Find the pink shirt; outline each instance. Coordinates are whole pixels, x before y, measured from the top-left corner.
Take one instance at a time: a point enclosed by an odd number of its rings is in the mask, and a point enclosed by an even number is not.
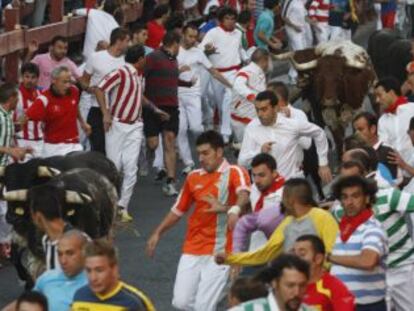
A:
[[[43,89],[49,89],[51,82],[51,74],[54,69],[61,66],[65,66],[71,71],[73,78],[77,79],[82,75],[73,61],[66,57],[61,60],[62,61],[57,61],[53,60],[49,53],[39,54],[39,55],[35,56],[31,62],[39,66],[40,73],[38,86]]]

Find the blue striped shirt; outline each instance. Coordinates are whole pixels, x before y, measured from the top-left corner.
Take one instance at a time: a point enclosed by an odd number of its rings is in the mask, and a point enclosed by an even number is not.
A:
[[[386,284],[385,283],[385,259],[387,252],[386,236],[378,220],[372,217],[357,228],[346,242],[343,242],[338,234],[332,253],[333,255],[344,256],[353,256],[360,255],[361,252],[368,249],[377,252],[380,256],[381,260],[380,264],[371,271],[356,269],[338,265],[332,265],[331,274],[343,281],[348,288],[355,296],[357,304],[368,304],[377,302],[383,300],[385,297]]]

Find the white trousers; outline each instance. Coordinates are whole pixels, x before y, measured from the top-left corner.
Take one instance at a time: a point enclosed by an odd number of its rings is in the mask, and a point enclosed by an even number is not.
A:
[[[326,42],[329,40],[330,34],[330,27],[326,21],[326,23],[320,22],[318,22],[314,27],[317,44],[321,43]]]
[[[220,82],[215,79],[212,79],[211,82],[215,104],[218,108],[220,116],[220,131],[222,135],[231,136],[231,120],[230,122],[231,107],[233,94],[231,89],[226,87]],[[233,70],[226,72],[222,72],[222,74],[232,85],[236,76],[237,70]]]
[[[8,224],[6,220],[7,206],[7,202],[2,200],[0,200],[0,243],[4,243],[12,241],[11,240],[11,236],[12,226]]]
[[[110,129],[105,133],[106,145],[106,154],[109,159],[113,161],[118,170],[123,174],[123,179],[120,198],[117,205],[127,209],[130,201],[137,178],[138,163],[138,159],[143,138],[143,122],[138,122],[131,124],[122,123],[114,120]]]
[[[413,293],[414,285],[414,264],[410,264],[402,267],[396,268],[389,268],[386,273],[387,295],[388,305],[388,309],[391,310],[391,306],[394,310],[403,311],[412,311],[414,307],[414,297]]]
[[[155,151],[155,157],[152,166],[158,170],[164,169],[165,168],[164,161],[163,142],[162,136],[163,135],[159,134],[159,143]]]
[[[231,119],[231,125],[233,133],[236,143],[242,143],[244,135],[245,127],[246,129],[247,124],[241,122],[233,119]]]
[[[177,140],[179,154],[183,162],[186,166],[191,165],[195,165],[192,157],[191,150],[188,137],[188,130],[190,130],[193,134],[196,137],[204,131],[202,123],[201,98],[200,94],[179,94],[178,98],[179,100],[179,130]]]
[[[82,151],[83,149],[81,145],[77,143],[62,143],[54,144],[46,143],[46,142],[43,144],[42,157],[63,156],[71,152],[78,151]]]
[[[291,51],[303,50],[311,46],[312,44],[312,35],[310,27],[304,27],[304,28],[301,32],[297,32],[292,29],[292,28],[287,27],[286,29],[286,33],[288,38],[289,47]],[[290,79],[295,80],[297,77],[297,72],[295,68],[291,65],[290,68],[288,75],[289,75]]]
[[[43,146],[43,140],[36,141],[30,140],[21,139],[17,139],[17,145],[20,147],[28,147],[32,149],[33,151],[31,154],[27,154],[22,162],[26,162],[31,159],[34,158],[38,158],[42,156]]]
[[[186,311],[215,311],[218,303],[223,296],[225,288],[227,284],[229,276],[229,266],[217,265],[214,260],[214,256],[207,255],[201,256],[183,254],[180,259],[178,266],[174,289],[173,300],[172,304],[176,309]]]
[[[337,26],[330,26],[330,39],[333,40],[351,40],[352,34],[350,29],[345,29],[341,27]]]

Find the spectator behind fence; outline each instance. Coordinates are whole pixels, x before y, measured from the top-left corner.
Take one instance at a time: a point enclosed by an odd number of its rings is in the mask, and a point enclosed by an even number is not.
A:
[[[38,48],[38,44],[36,41],[32,41],[29,45],[29,50],[26,59],[27,62],[31,60],[32,63],[36,64],[39,68],[40,73],[39,77],[38,86],[42,89],[46,89],[50,87],[52,79],[52,71],[57,68],[63,66],[67,67],[70,72],[75,80],[79,79],[81,75],[79,70],[74,62],[67,57],[68,47],[68,39],[62,36],[55,36],[52,40],[49,47],[49,52],[42,54],[37,55],[32,59],[33,55],[37,52]]]

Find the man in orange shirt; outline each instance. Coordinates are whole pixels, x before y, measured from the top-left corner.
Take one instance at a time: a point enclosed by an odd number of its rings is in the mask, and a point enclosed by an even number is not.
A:
[[[196,144],[201,169],[192,170],[188,175],[176,202],[168,214],[150,237],[147,243],[147,254],[152,257],[162,234],[175,225],[188,210],[194,205],[194,209],[188,220],[188,228],[179,264],[174,288],[173,305],[177,310],[192,310],[215,311],[217,305],[228,278],[230,268],[217,265],[214,261],[214,254],[223,251],[230,252],[232,248],[232,230],[238,218],[236,214],[248,203],[250,182],[248,173],[241,167],[229,164],[224,157],[224,142],[221,135],[213,131],[203,132],[197,139]]]

